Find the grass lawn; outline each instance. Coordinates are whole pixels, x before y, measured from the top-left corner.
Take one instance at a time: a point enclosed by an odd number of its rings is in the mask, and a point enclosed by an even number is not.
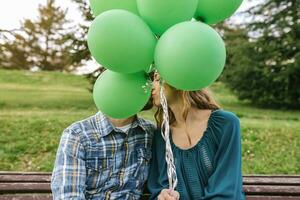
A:
[[[91,93],[88,91],[89,83],[84,77],[53,72],[45,72],[33,73],[25,71],[14,71],[0,70],[0,171],[50,171],[52,170],[58,143],[62,132],[67,126],[76,121],[92,115],[97,111],[92,100]],[[224,109],[235,112],[241,118],[243,151],[243,174],[300,174],[300,111],[290,111],[266,109],[253,107],[246,102],[241,102],[221,83],[215,83],[211,88],[214,92],[217,99]],[[140,114],[149,119],[153,119],[151,111]]]

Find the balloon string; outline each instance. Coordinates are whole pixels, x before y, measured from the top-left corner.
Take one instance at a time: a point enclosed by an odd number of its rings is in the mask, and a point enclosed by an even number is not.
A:
[[[176,169],[174,162],[174,158],[171,146],[170,139],[170,134],[169,119],[168,106],[166,98],[164,94],[164,89],[162,85],[161,86],[160,95],[161,103],[163,111],[163,120],[161,130],[162,137],[163,137],[166,143],[166,154],[165,154],[167,165],[167,172],[169,184],[169,189],[171,189],[175,190],[176,187],[178,182],[177,178]]]

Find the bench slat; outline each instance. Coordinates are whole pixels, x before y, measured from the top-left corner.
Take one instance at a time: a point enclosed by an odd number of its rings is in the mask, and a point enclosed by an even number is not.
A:
[[[271,185],[299,185],[300,187],[300,176],[279,176],[275,177],[267,176],[244,176],[243,179],[243,185],[266,185],[264,184]]]
[[[300,200],[300,197],[294,196],[247,196],[247,198],[245,199],[250,200]]]
[[[23,195],[19,194],[21,195],[0,195],[0,199],[3,200],[52,200],[53,198],[51,194],[21,194]]]
[[[265,185],[255,186],[251,186],[245,185],[247,186],[243,186],[245,193],[250,195],[253,194],[261,194],[278,195],[282,195],[286,194],[286,196],[293,196],[300,195],[300,186],[283,186]]]
[[[0,183],[3,182],[50,182],[51,180],[51,175],[0,175]]]
[[[51,191],[50,187],[50,183],[0,183],[0,194],[7,193],[42,193],[40,192],[46,193],[50,193]]]
[[[3,175],[42,175],[51,176],[51,172],[16,172],[10,171],[12,172],[8,171],[0,171],[0,176]]]

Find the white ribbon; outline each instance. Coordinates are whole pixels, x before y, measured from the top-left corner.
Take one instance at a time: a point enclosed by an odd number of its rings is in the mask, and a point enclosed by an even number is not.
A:
[[[175,190],[176,187],[178,182],[177,178],[176,169],[174,162],[174,158],[170,141],[170,134],[169,119],[168,106],[166,98],[164,94],[164,88],[162,84],[161,85],[160,96],[162,108],[163,110],[163,120],[161,130],[162,137],[163,137],[166,143],[166,155],[165,153],[166,158],[167,168],[167,172],[169,184],[169,189],[171,189]]]

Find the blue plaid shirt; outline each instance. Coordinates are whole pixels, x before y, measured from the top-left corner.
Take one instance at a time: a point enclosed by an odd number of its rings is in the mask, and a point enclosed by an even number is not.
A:
[[[74,123],[63,132],[56,157],[56,160],[52,176],[51,187],[54,199],[109,199],[136,200],[141,197],[143,190],[145,181],[147,180],[149,168],[149,161],[151,158],[151,151],[152,139],[155,127],[152,123],[143,119],[137,117],[128,133],[124,133],[119,129],[113,126],[105,116],[100,112],[95,115],[82,121]]]

